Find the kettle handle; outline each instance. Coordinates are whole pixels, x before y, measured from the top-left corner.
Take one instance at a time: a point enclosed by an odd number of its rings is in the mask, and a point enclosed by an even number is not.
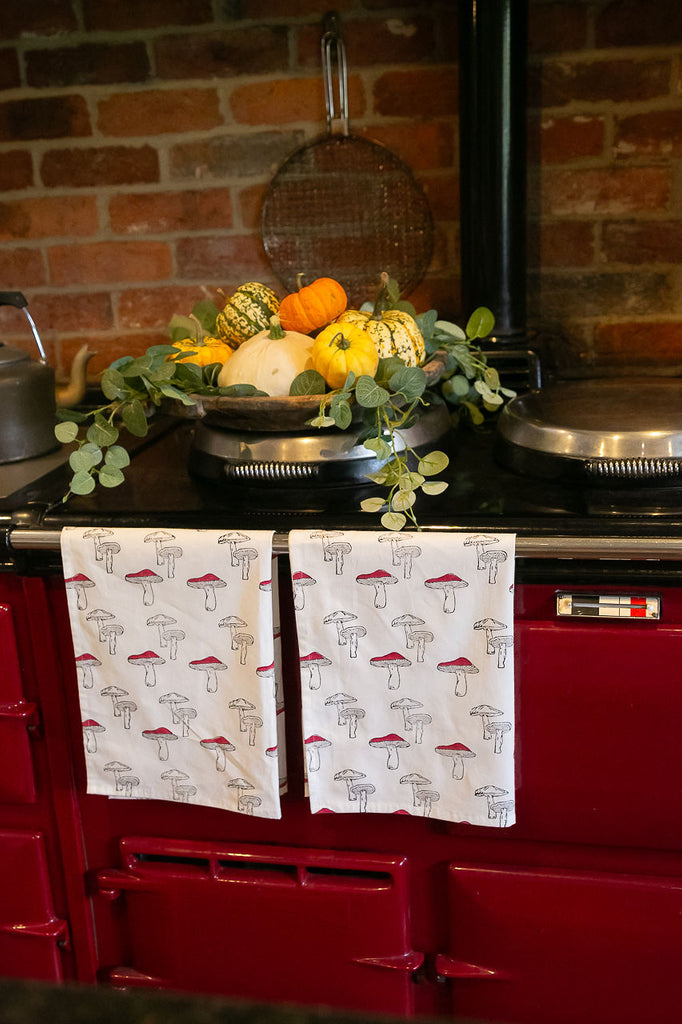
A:
[[[4,292],[0,292],[0,306],[9,305],[16,307],[18,309],[23,309],[28,305],[27,301],[23,293],[16,291],[6,291]]]

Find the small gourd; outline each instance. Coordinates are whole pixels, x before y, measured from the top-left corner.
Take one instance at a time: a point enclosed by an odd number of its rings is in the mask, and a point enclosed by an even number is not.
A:
[[[203,367],[215,363],[223,364],[232,356],[233,350],[223,339],[210,336],[206,336],[200,340],[188,338],[173,342],[173,346],[181,351],[179,355],[168,357],[178,362],[191,363]]]
[[[331,324],[318,334],[312,350],[312,367],[322,375],[328,385],[333,389],[342,387],[350,371],[354,372],[357,377],[364,375],[374,376],[378,367],[379,355],[371,335],[361,327],[348,323],[338,322]]]
[[[340,315],[337,322],[360,326],[372,336],[381,360],[396,355],[409,367],[419,366],[425,358],[425,342],[417,323],[413,317],[406,311],[385,308],[388,297],[388,275],[382,273],[382,286],[378,295],[372,312],[355,310],[347,310]]]
[[[287,330],[293,330],[309,333],[327,325],[347,308],[347,296],[345,290],[336,280],[326,277],[316,279],[310,285],[301,286],[303,275],[298,275],[298,291],[285,296],[280,303],[279,314],[282,326]]]
[[[222,387],[239,384],[250,384],[271,397],[288,396],[292,382],[299,373],[312,367],[311,356],[314,339],[297,332],[285,331],[281,328],[278,316],[271,316],[269,329],[260,332],[241,344],[221,370],[217,384]]]
[[[279,301],[274,292],[268,287],[257,282],[247,282],[240,286],[226,302],[223,309],[216,317],[216,328],[219,336],[233,348],[238,348],[242,343],[268,327],[272,316],[278,313]]]

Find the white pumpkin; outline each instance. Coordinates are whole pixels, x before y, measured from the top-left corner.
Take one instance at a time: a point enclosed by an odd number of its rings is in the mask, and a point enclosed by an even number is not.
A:
[[[281,328],[278,316],[272,316],[270,330],[262,331],[241,344],[221,369],[218,379],[218,386],[227,386],[239,384],[250,384],[272,397],[288,396],[292,382],[298,374],[312,367],[311,355],[314,342],[312,338],[294,331],[285,331]]]

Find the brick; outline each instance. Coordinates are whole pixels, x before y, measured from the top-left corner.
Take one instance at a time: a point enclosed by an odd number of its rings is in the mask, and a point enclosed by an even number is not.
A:
[[[247,229],[255,230],[260,228],[260,217],[263,200],[267,187],[259,184],[240,189],[237,196],[237,208],[239,211],[241,226]]]
[[[111,228],[115,233],[152,234],[174,231],[202,230],[232,227],[233,222],[230,190],[226,188],[200,191],[123,194],[115,196],[110,200],[109,209]]]
[[[2,59],[0,62],[0,91],[8,90],[20,86],[21,82],[17,51],[7,49],[2,52]]]
[[[539,159],[542,164],[564,164],[575,160],[603,156],[605,144],[605,119],[600,116],[576,115],[571,117],[545,118],[540,125],[540,150]]]
[[[581,319],[593,317],[618,316],[629,313],[639,316],[659,315],[671,308],[671,290],[667,276],[662,273],[595,273],[574,271],[566,274],[546,273],[541,274],[542,313],[544,321],[549,322],[554,318],[565,322],[578,315]]]
[[[162,330],[149,330],[139,333],[135,332],[129,333],[118,331],[108,334],[94,335],[90,333],[61,338],[57,346],[58,351],[57,364],[61,369],[70,366],[74,356],[82,344],[87,343],[96,353],[88,366],[88,377],[94,380],[115,360],[127,355],[140,356],[151,346],[169,343],[167,333]],[[123,434],[124,444],[127,435]]]
[[[431,176],[421,179],[421,184],[425,191],[434,220],[439,223],[445,221],[458,221],[460,217],[460,206],[459,177],[453,173],[445,172],[436,176]]]
[[[42,0],[38,3],[24,0],[3,0],[2,13],[0,20],[0,39],[16,39],[33,36],[48,36],[77,30],[78,26],[71,0]]]
[[[241,17],[245,19],[270,19],[284,17],[291,21],[295,18],[319,15],[321,10],[319,0],[242,0],[239,6]],[[335,0],[334,10],[341,13],[350,10],[354,7],[354,0]],[[395,3],[391,6],[400,6]]]
[[[88,31],[112,30],[117,31],[157,28],[165,28],[176,25],[181,26],[193,26],[212,22],[211,0],[145,0],[141,4],[140,0],[82,0],[84,25]]]
[[[257,125],[262,124],[284,124],[300,121],[308,121],[318,126],[321,133],[326,129],[326,116],[322,80],[307,78],[290,78],[251,83],[237,87],[230,96],[230,108],[236,123]],[[364,114],[366,106],[362,81],[358,76],[351,76],[348,82],[349,107],[359,115]]]
[[[455,69],[415,69],[417,70],[387,72],[379,77],[374,86],[374,111],[387,116],[409,116],[423,118],[452,115],[457,109],[458,99],[458,77]]]
[[[436,309],[440,318],[454,322],[464,327],[472,309],[463,315],[461,311],[461,282],[458,271],[452,271],[448,274],[444,273],[437,275],[428,274],[425,278],[410,294],[405,296],[415,307],[419,311],[426,311],[430,309]]]
[[[555,3],[551,4],[531,3],[528,9],[528,50],[530,54],[561,52],[586,48],[587,43],[588,11],[584,3]]]
[[[574,216],[599,215],[617,216],[637,212],[665,210],[670,196],[669,172],[667,168],[657,167],[635,167],[631,168],[602,168],[558,171],[549,171],[543,175],[543,206],[545,215],[563,216],[570,215]]]
[[[670,86],[671,62],[665,59],[637,61],[624,59],[620,60],[572,61],[548,61],[543,63],[540,75],[539,101],[543,107],[561,106],[575,101],[594,102],[602,101],[619,102],[643,101],[668,95]]]
[[[188,179],[194,181],[199,179],[272,174],[278,166],[304,139],[304,133],[300,131],[281,132],[269,131],[237,136],[225,136],[194,142],[182,143],[172,147],[169,156],[170,176],[174,179]]]
[[[261,241],[256,235],[209,236],[180,239],[176,244],[176,259],[179,277],[204,281],[220,281],[224,279],[231,280],[231,276],[236,273],[242,279],[237,281],[237,285],[249,278],[266,282],[272,275],[269,269]]]
[[[30,152],[19,150],[11,150],[0,154],[0,191],[7,191],[16,190],[30,187],[33,183],[33,165]]]
[[[636,265],[646,263],[667,263],[678,264],[682,262],[682,221],[667,220],[663,221],[616,223],[607,223],[602,228],[602,253],[607,262],[621,262]]]
[[[98,228],[97,202],[95,196],[62,196],[58,197],[40,196],[13,201],[0,203],[0,239],[25,239],[67,236],[83,236],[93,234]]]
[[[98,128],[104,135],[117,136],[133,136],[142,135],[147,137],[159,134],[189,132],[210,129],[223,124],[218,95],[215,89],[189,89],[160,91],[120,93],[102,100],[98,105]]]
[[[349,68],[370,67],[382,64],[433,62],[436,42],[433,18],[412,14],[404,17],[394,15],[384,18],[358,18],[345,20],[341,27],[347,54]],[[298,37],[298,60],[302,67],[320,67],[320,48],[321,32],[319,24],[301,27]]]
[[[165,243],[156,241],[122,241],[53,246],[47,249],[47,254],[51,283],[55,285],[94,284],[109,282],[157,281],[169,278],[172,272],[172,262],[170,249]]]
[[[594,325],[594,343],[598,360],[630,367],[661,363],[668,367],[680,364],[680,338],[682,334],[682,320],[670,322],[650,322],[632,321]]]
[[[528,251],[537,253],[536,261],[542,268],[577,267],[590,266],[594,261],[595,250],[594,233],[595,229],[593,223],[581,221],[569,221],[549,222],[545,221],[540,224],[533,222],[528,226]]]
[[[46,283],[46,274],[42,251],[32,248],[17,248],[5,247],[0,249],[0,279],[3,289],[7,290],[14,289],[24,290],[26,288],[35,287]]]
[[[651,156],[672,158],[682,156],[682,109],[674,110],[655,110],[620,119],[616,121],[614,151],[618,157]]]
[[[75,331],[92,331],[107,330],[113,328],[113,316],[110,292],[85,293],[61,291],[53,293],[38,293],[29,300],[29,308],[42,337],[51,333],[58,334]]]
[[[221,77],[228,77],[241,74],[258,74],[275,73],[285,70],[288,65],[287,26],[255,26],[208,34],[184,34],[157,40],[154,44],[155,63],[157,76],[162,79],[187,79]]]
[[[36,139],[50,139],[66,137],[81,137],[91,135],[90,119],[86,102],[82,96],[55,96],[41,98],[17,100],[0,103],[0,135],[7,141],[20,141]]]
[[[150,75],[149,61],[145,44],[141,42],[113,43],[92,43],[55,49],[29,50],[25,53],[27,85],[40,88],[53,87],[69,87],[75,85],[99,85],[119,83],[134,83],[146,81]]]
[[[597,47],[616,46],[625,46],[678,45],[682,37],[682,7],[676,2],[664,2],[652,3],[648,0],[614,0],[598,13],[595,25],[595,43]]]
[[[158,153],[150,146],[135,147],[114,146],[106,148],[60,149],[47,151],[41,159],[40,173],[43,184],[49,187],[63,186],[73,188],[109,185],[126,185],[157,182],[159,178]]]
[[[166,329],[172,316],[176,313],[188,316],[196,303],[207,299],[213,301],[220,309],[223,303],[216,290],[203,286],[194,286],[155,287],[138,289],[130,288],[120,294],[118,302],[118,316],[121,327],[125,329]]]
[[[450,123],[437,121],[425,122],[413,122],[383,125],[373,125],[361,130],[356,129],[356,133],[384,145],[395,153],[414,171],[423,171],[452,166],[455,152],[454,128]]]

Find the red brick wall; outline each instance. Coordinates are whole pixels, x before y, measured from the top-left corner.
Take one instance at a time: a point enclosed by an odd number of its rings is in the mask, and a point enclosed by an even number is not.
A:
[[[230,291],[245,279],[261,279],[283,294],[264,253],[258,230],[259,200],[277,166],[297,145],[324,130],[324,108],[319,63],[320,20],[331,5],[340,12],[349,57],[351,128],[389,145],[413,168],[428,194],[436,223],[435,253],[425,280],[411,297],[417,305],[461,320],[470,312],[459,308],[457,0],[339,0],[334,5],[308,0],[4,0],[0,26],[0,289],[22,289],[55,365],[61,373],[83,339],[100,353],[91,368],[101,369],[117,356],[165,340],[165,326],[173,312],[187,312],[197,299]],[[677,0],[529,0],[529,324],[556,339],[560,361],[583,368],[629,367],[645,361],[676,368],[682,331],[680,280],[682,201],[682,7]],[[0,313],[3,338],[29,345],[23,318],[8,309]]]

